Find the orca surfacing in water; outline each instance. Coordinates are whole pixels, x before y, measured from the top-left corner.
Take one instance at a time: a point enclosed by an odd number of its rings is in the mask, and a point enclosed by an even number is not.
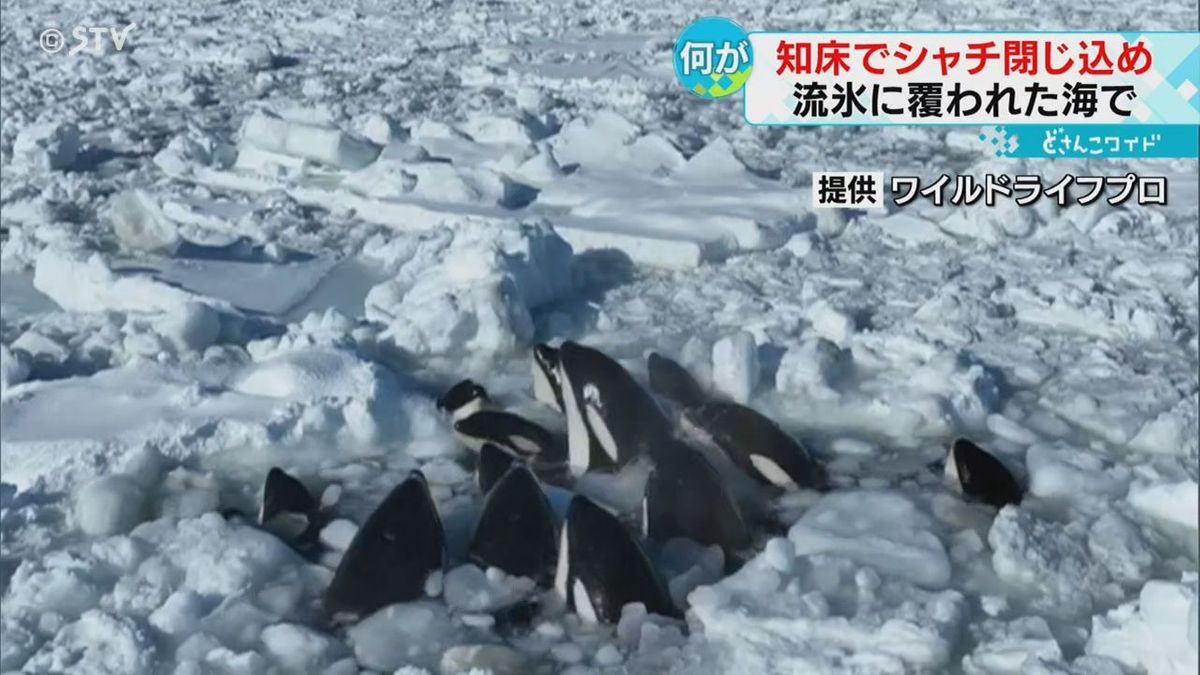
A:
[[[672,602],[663,583],[640,545],[619,519],[586,497],[576,496],[570,503],[566,520],[561,532],[555,583],[556,592],[568,607],[589,623],[615,623],[620,619],[622,607],[631,602],[642,602],[649,612],[675,618],[682,616]]]
[[[559,368],[559,350],[546,344],[537,344],[532,351],[531,369],[534,385],[533,391],[536,400],[563,413],[563,395],[561,379]]]
[[[476,482],[480,492],[486,495],[513,465],[520,462],[519,458],[509,451],[497,445],[490,443],[485,443],[480,451],[476,466]]]
[[[682,365],[658,353],[650,353],[647,362],[652,392],[681,404],[684,408],[683,419],[702,440],[716,446],[742,471],[761,483],[787,489],[808,488],[822,490],[828,488],[828,476],[823,466],[800,444],[771,419],[746,405],[706,397],[701,387]]]
[[[537,457],[547,462],[564,461],[566,457],[560,439],[540,425],[513,413],[494,410],[483,410],[455,422],[453,426],[456,436],[470,449],[479,452],[486,443],[495,444],[523,458]]]
[[[998,508],[1008,505],[1019,505],[1023,497],[1023,490],[1011,472],[996,458],[968,439],[960,438],[953,442],[945,462],[945,475],[950,484],[967,497]]]
[[[503,476],[487,494],[480,516],[471,538],[468,554],[470,561],[483,568],[496,567],[511,575],[531,578],[540,585],[549,585],[553,578],[558,550],[558,539],[554,513],[548,500],[531,470],[519,462],[514,462]]]
[[[324,607],[331,617],[338,619],[363,617],[387,605],[418,599],[423,596],[426,580],[430,573],[444,569],[446,557],[445,536],[440,518],[424,477],[420,471],[412,471],[380,504],[357,532],[344,554],[324,597]]]
[[[577,476],[589,470],[622,468],[637,457],[651,453],[656,445],[670,437],[670,426],[657,402],[619,363],[596,349],[568,341],[559,348],[559,367],[564,411],[567,417],[569,461],[570,470]]]
[[[450,414],[453,420],[457,421],[468,417],[480,411],[491,409],[492,403],[489,395],[485,388],[472,380],[466,379],[458,382],[436,399],[436,405],[439,410]]]
[[[761,483],[791,490],[802,488],[823,490],[828,488],[828,478],[824,468],[794,439],[772,420],[748,406],[722,401],[711,401],[685,412],[685,419],[694,427],[701,430],[743,471]]]
[[[647,368],[649,384],[651,391],[663,397],[676,402],[684,408],[692,408],[702,405],[707,397],[700,385],[681,364],[656,352],[651,352],[647,358]]]
[[[655,464],[646,485],[643,503],[643,533],[650,539],[665,541],[675,537],[684,537],[706,545],[716,545],[725,550],[727,560],[737,551],[751,545],[751,536],[740,509],[726,488],[718,472],[702,454],[680,441],[673,441],[669,449],[657,454]]]

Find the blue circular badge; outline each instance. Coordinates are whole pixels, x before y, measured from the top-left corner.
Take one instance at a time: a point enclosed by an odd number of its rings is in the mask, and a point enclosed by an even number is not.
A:
[[[753,55],[748,35],[737,23],[723,17],[707,17],[696,21],[685,29],[675,43],[673,59],[677,80],[692,94],[705,99],[715,99],[731,95],[741,90],[752,70]]]

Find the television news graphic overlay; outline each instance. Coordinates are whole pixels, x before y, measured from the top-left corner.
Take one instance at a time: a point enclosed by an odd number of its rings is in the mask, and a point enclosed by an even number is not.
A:
[[[730,96],[741,91],[752,71],[753,53],[747,33],[736,22],[720,17],[706,17],[692,23],[680,35],[674,46],[674,67],[676,76],[681,85],[693,95],[706,99],[715,99]]]
[[[68,32],[73,41],[68,48],[66,35],[58,28],[48,28],[39,33],[39,46],[46,54],[56,54],[67,48],[67,56],[75,56],[87,50],[98,56],[105,54],[110,43],[113,50],[119,52],[123,50],[131,33],[137,28],[137,23],[131,23],[123,27],[117,26],[75,26]]]
[[[1167,205],[1167,182],[1165,176],[1140,176],[1134,173],[1106,176],[1077,176],[1069,173],[1051,181],[1039,175],[1009,175],[988,173],[980,178],[970,175],[940,175],[924,186],[918,176],[892,176],[890,184],[893,203],[898,206],[905,206],[920,197],[937,206],[948,204],[968,206],[981,203],[991,207],[1001,200],[1012,200],[1020,207],[1028,207],[1043,199],[1053,201],[1063,208],[1071,204],[1087,206],[1104,199],[1112,207],[1134,202],[1139,205]]]
[[[761,125],[897,124],[912,125],[947,124],[997,125],[1042,124],[1107,124],[1200,125],[1200,33],[800,33],[754,32],[748,36],[760,62],[744,86],[746,122]]]
[[[1106,176],[1066,174],[1054,180],[1031,174],[1010,175],[989,173],[979,177],[968,174],[951,175],[943,174],[927,182],[918,176],[894,175],[886,183],[882,172],[813,172],[812,177],[812,201],[814,208],[836,208],[865,210],[885,208],[885,199],[890,197],[893,206],[902,207],[922,198],[935,207],[983,205],[992,206],[1003,200],[1010,200],[1022,207],[1029,207],[1043,199],[1052,201],[1063,207],[1073,204],[1088,206],[1102,199],[1112,206],[1134,203],[1142,205],[1167,205],[1167,181],[1165,176],[1140,176],[1134,173]]]
[[[1087,158],[1195,158],[1200,156],[1200,128],[1187,125],[1166,125],[1114,124],[1110,125],[1037,125],[989,126],[981,129],[979,140],[997,157],[1035,158]]]
[[[884,177],[882,172],[812,172],[812,200],[814,208],[837,208],[878,209],[884,207]]]

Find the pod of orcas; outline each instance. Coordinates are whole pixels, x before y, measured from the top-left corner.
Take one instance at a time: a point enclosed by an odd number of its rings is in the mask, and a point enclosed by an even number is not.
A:
[[[534,398],[566,416],[566,437],[495,405],[485,388],[470,379],[457,383],[437,399],[437,407],[451,418],[456,437],[476,454],[476,481],[484,499],[467,548],[468,561],[484,568],[494,567],[552,589],[562,606],[588,622],[615,623],[627,603],[641,602],[649,612],[669,617],[682,617],[641,542],[684,538],[723,549],[729,562],[754,545],[751,529],[729,485],[729,466],[770,490],[830,489],[824,466],[775,422],[752,408],[710,396],[681,364],[654,352],[647,358],[648,391],[616,361],[596,349],[567,341],[557,348],[542,344],[532,350]],[[446,534],[423,474],[416,469],[388,494],[360,527],[341,558],[323,598],[324,609],[335,622],[353,621],[388,605],[422,598],[430,576],[447,569]],[[998,508],[1021,502],[1022,488],[1003,463],[968,439],[956,439],[945,457],[944,474],[951,486],[967,498]],[[301,481],[273,467],[264,484],[259,523],[300,546],[312,546],[328,516]],[[640,532],[592,498],[569,492],[571,481],[589,471],[614,471],[640,458],[651,462],[642,500]],[[565,516],[557,512],[547,494],[566,495]],[[672,424],[660,401],[681,411],[678,427]]]

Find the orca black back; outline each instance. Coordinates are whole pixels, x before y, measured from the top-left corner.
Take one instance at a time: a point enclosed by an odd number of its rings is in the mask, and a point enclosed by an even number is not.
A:
[[[668,450],[657,453],[654,467],[646,484],[643,508],[643,529],[648,538],[664,542],[674,537],[684,537],[706,545],[719,545],[729,558],[751,544],[750,531],[736,503],[730,494],[717,471],[703,455],[680,441],[674,441]]]
[[[647,358],[648,382],[652,392],[677,403],[685,408],[691,408],[703,404],[707,397],[695,378],[679,363],[656,352],[651,352]]]
[[[476,468],[477,476],[477,485],[482,493],[487,494],[492,488],[504,475],[515,462],[519,461],[516,456],[507,450],[493,443],[486,443],[482,448],[479,455]]]
[[[793,438],[771,419],[747,406],[727,401],[710,401],[688,413],[689,420],[701,427],[713,441],[738,467],[761,483],[789,488],[828,489],[829,483],[826,469]]]
[[[480,450],[487,443],[495,444],[523,458],[538,457],[546,461],[565,461],[565,452],[560,439],[540,425],[513,413],[495,410],[481,410],[454,423],[454,431],[461,438],[474,439]]]

